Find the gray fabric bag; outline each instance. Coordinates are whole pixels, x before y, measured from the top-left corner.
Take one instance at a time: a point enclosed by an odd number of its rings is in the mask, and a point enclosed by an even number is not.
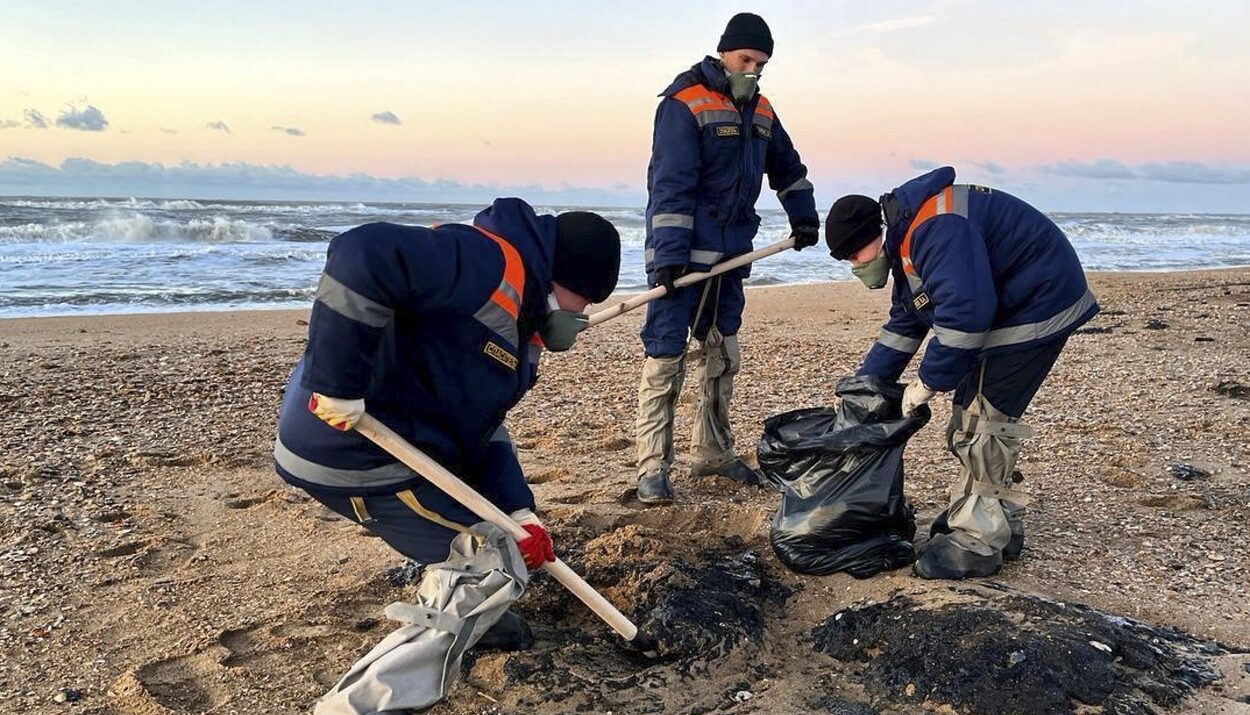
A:
[[[334,688],[316,703],[313,715],[380,715],[430,707],[445,697],[458,673],[462,657],[522,594],[528,582],[528,573],[516,543],[505,531],[484,521],[452,540],[450,558],[445,562],[428,565],[419,586],[416,604],[394,602],[385,609],[386,617],[404,623],[356,663]]]

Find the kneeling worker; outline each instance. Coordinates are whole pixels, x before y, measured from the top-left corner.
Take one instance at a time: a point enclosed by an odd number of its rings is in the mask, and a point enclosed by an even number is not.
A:
[[[276,470],[282,478],[345,517],[361,524],[403,555],[424,565],[447,560],[452,539],[482,519],[352,429],[366,410],[520,522],[532,536],[518,545],[530,570],[554,559],[550,537],[534,514],[535,502],[503,423],[506,414],[535,383],[541,349],[567,350],[586,323],[583,311],[589,303],[605,301],[617,284],[620,256],[619,234],[607,220],[588,211],[539,216],[523,200],[498,199],[469,225],[451,224],[430,228],[374,223],[350,230],[332,239],[311,314],[307,347],[286,388],[275,447]],[[524,620],[508,611],[478,644],[523,649],[532,638]]]
[[[918,371],[919,379],[906,387],[902,413],[909,414],[941,392],[953,391],[953,413],[947,432],[949,449],[963,465],[963,477],[952,493],[949,507],[935,520],[929,541],[922,549],[913,569],[923,578],[959,578],[991,575],[1020,554],[1024,537],[1022,518],[1027,495],[1010,487],[1022,441],[1033,432],[1019,420],[1061,352],[1069,335],[1099,312],[1076,253],[1063,232],[1041,212],[1014,196],[981,186],[954,185],[955,171],[946,166],[911,180],[878,200],[855,195],[839,198],[826,219],[826,240],[834,259],[851,261],[852,272],[871,289],[883,288],[891,274],[894,278],[891,315],[858,372],[896,381],[929,332],[933,333]]]

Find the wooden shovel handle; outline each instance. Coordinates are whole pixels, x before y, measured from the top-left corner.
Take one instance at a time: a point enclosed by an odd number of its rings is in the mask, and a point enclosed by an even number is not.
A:
[[[519,542],[530,535],[519,524],[495,505],[378,420],[366,413],[358,422],[355,429],[400,461],[408,466],[481,518],[503,529]],[[559,559],[544,564],[543,568],[626,640],[633,641],[638,634],[638,627],[627,618],[565,563]]]
[[[787,238],[755,251],[737,256],[717,264],[707,271],[687,274],[674,281],[674,287],[685,287],[794,247],[794,238]],[[666,295],[668,289],[664,286],[658,286],[603,310],[590,315],[588,319],[588,327],[592,327],[624,314]]]

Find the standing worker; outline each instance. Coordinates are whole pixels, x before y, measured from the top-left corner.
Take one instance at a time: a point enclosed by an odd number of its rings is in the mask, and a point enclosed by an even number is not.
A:
[[[773,52],[773,40],[767,24],[757,15],[742,12],[731,19],[717,47],[719,58],[710,56],[678,76],[664,92],[656,114],[649,171],[645,259],[650,285],[667,287],[666,297],[650,303],[641,333],[646,355],[640,385],[636,433],[639,500],[646,504],[671,504],[674,414],[684,377],[686,348],[691,334],[702,343],[698,352],[699,403],[691,440],[695,475],[717,474],[746,484],[760,484],[760,476],[735,454],[728,410],[735,376],[741,364],[737,337],[744,305],[743,279],[749,274],[749,265],[698,285],[674,289],[674,281],[687,272],[705,270],[723,259],[750,252],[760,221],[754,207],[766,172],[789,218],[797,251],[818,242],[820,225],[807,171],[769,101],[757,91],[758,78]]]
[[[604,218],[587,211],[538,216],[525,201],[499,198],[468,225],[451,224],[430,228],[374,223],[350,230],[332,239],[311,314],[307,349],[286,386],[274,456],[278,475],[333,510],[368,529],[406,557],[424,565],[447,560],[452,540],[482,519],[353,429],[366,410],[508,513],[531,534],[518,548],[529,570],[555,559],[550,537],[534,513],[535,503],[504,425],[505,415],[534,384],[541,349],[567,350],[586,323],[585,306],[608,298],[617,283],[620,255],[618,231]],[[527,647],[532,638],[527,624],[512,612],[506,612],[478,644],[514,649]],[[321,705],[325,712],[356,712],[356,707]],[[466,631],[456,642],[461,651],[474,643]],[[496,554],[489,563],[508,563],[507,555]],[[475,637],[488,623],[473,623]]]
[[[1099,312],[1075,251],[1061,229],[1037,209],[1011,195],[979,185],[954,185],[955,170],[944,166],[910,181],[878,200],[855,195],[838,198],[826,218],[826,240],[834,259],[851,261],[852,272],[871,289],[883,288],[891,274],[894,278],[890,316],[858,372],[896,382],[929,331],[933,332],[915,380],[905,389],[901,412],[909,415],[940,392],[954,391],[952,416],[947,431],[948,447],[962,465],[962,479],[951,493],[950,506],[938,516],[913,568],[923,578],[955,579],[995,574],[1006,560],[1018,558],[1024,543],[1023,513],[1028,495],[1009,486],[1020,479],[1014,468],[1024,439],[1033,434],[1019,419],[1052,368],[1071,333]]]

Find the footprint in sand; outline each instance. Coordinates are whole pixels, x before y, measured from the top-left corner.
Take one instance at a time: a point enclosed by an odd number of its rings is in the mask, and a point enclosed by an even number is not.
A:
[[[119,711],[135,715],[169,715],[173,713],[203,713],[218,707],[227,701],[229,689],[222,677],[223,668],[212,650],[202,653],[155,661],[127,672],[114,685],[115,703]]]
[[[568,469],[561,467],[557,467],[526,475],[526,481],[530,484],[543,484],[567,478],[571,473]]]

